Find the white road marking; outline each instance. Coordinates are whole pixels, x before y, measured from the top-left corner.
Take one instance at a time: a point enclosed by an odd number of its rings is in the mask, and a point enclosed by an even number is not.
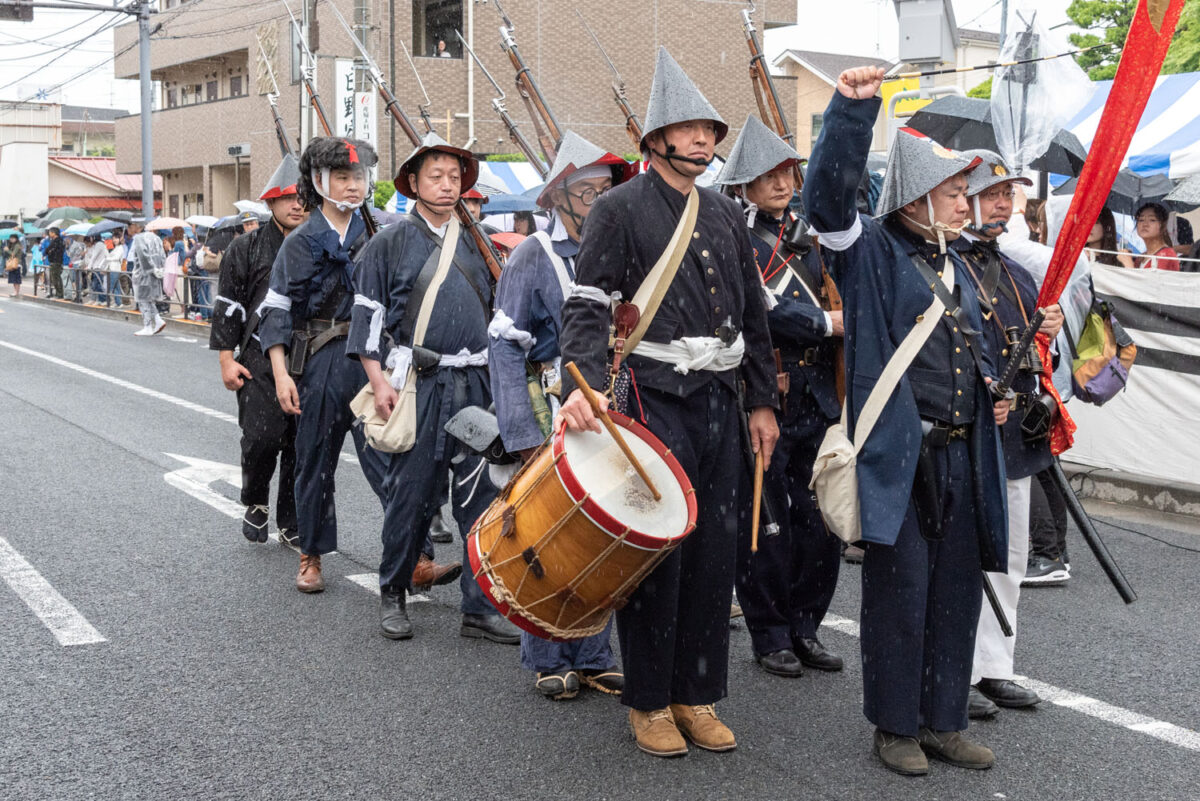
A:
[[[195,338],[182,336],[166,336],[165,338],[169,341],[191,344],[194,344],[200,341]]]
[[[379,580],[379,573],[363,573],[345,576],[345,578],[378,596],[380,595]],[[407,599],[407,603],[414,603],[429,602],[431,599],[427,596],[420,593],[409,595]]]
[[[0,341],[1,346],[29,356],[42,359],[57,365],[132,391],[220,420],[237,425],[237,417],[175,396],[135,384],[47,354],[36,351],[8,342]],[[340,456],[341,461],[357,465],[359,461],[356,455],[342,452]]]
[[[164,479],[168,484],[181,490],[231,518],[239,520],[244,516],[245,508],[240,504],[211,489],[208,485],[219,479],[241,489],[241,469],[237,466],[164,452],[164,455],[185,463],[186,467],[164,474]],[[278,531],[273,531],[268,534],[268,538],[275,542],[279,542]]]
[[[1194,751],[1200,751],[1200,733],[1177,725],[1162,721],[1083,695],[1023,676],[1015,676],[1014,680],[1035,691],[1046,701],[1139,733]],[[855,637],[859,637],[859,624],[854,620],[827,613],[822,625],[826,627]]]
[[[105,638],[19,553],[4,538],[0,536],[0,576],[54,635],[60,645],[67,646],[107,642]]]

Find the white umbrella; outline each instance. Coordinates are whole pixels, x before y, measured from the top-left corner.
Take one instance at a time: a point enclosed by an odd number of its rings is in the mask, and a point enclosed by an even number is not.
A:
[[[198,214],[187,217],[185,221],[194,226],[199,227],[209,228],[218,221],[218,217]]]

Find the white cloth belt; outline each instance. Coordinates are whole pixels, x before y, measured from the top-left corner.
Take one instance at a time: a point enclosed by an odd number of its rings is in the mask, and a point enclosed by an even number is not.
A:
[[[574,298],[578,297],[607,307],[610,306],[613,300],[620,300],[621,296],[619,292],[615,292],[610,295],[598,287],[583,285],[572,283],[569,290],[569,298]]]
[[[216,301],[226,303],[227,307],[225,313],[225,317],[231,317],[236,313],[240,313],[243,324],[247,318],[245,307],[242,304],[224,296],[217,295]]]
[[[862,224],[860,216],[856,216],[850,228],[843,231],[831,232],[820,232],[810,226],[809,232],[819,237],[820,244],[834,251],[841,252],[847,250],[862,235]]]
[[[268,288],[267,295],[256,311],[261,319],[267,309],[279,309],[283,311],[290,312],[292,304],[290,297]]]
[[[720,372],[738,367],[742,363],[745,347],[743,338],[740,332],[732,344],[726,345],[722,340],[715,337],[686,337],[664,344],[641,341],[634,350],[634,354],[661,362],[673,364],[676,372],[686,375],[693,370],[705,370]]]
[[[372,314],[370,321],[368,336],[365,345],[367,352],[378,352],[381,338],[385,314],[385,309],[382,304],[364,295],[355,293],[353,305],[366,307],[371,310]]]
[[[527,354],[536,343],[536,338],[528,332],[517,328],[514,321],[498,308],[488,328],[488,334],[494,339],[505,339],[517,343]]]
[[[390,382],[393,388],[399,391],[403,390],[407,382],[407,374],[412,363],[413,351],[409,346],[397,346],[390,351],[385,363],[387,368],[392,371]],[[441,355],[439,359],[439,367],[459,368],[488,366],[488,355],[486,350],[474,354],[464,348],[454,355]]]

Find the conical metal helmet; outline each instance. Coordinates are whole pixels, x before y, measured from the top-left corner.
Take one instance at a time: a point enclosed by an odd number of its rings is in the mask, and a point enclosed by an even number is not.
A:
[[[394,180],[395,190],[409,199],[417,199],[411,189],[408,177],[413,167],[423,154],[434,150],[458,157],[462,166],[462,172],[460,192],[464,193],[474,186],[478,176],[479,168],[478,162],[470,151],[452,146],[434,132],[427,132],[421,142],[400,166]]]
[[[296,157],[289,153],[284,156],[260,195],[258,200],[266,200],[297,193],[297,185],[300,179],[299,163]]]
[[[1009,181],[1022,184],[1026,186],[1032,186],[1033,182],[1029,178],[1018,175],[1012,173],[1002,156],[992,151],[984,149],[963,150],[961,155],[969,160],[978,158],[981,162],[968,174],[968,196],[973,197],[992,187]]]
[[[889,153],[882,192],[876,207],[876,217],[882,218],[908,204],[925,196],[944,181],[975,166],[979,160],[966,158],[962,154],[942,146],[926,136],[910,128],[899,128]]]
[[[726,161],[714,182],[719,185],[743,185],[780,167],[800,164],[803,160],[795,150],[756,117],[749,115]]]
[[[716,143],[720,143],[728,133],[728,126],[717,112],[664,47],[660,46],[646,114],[644,118],[643,135],[640,144],[642,150],[647,150],[647,137],[653,132],[669,125],[692,120],[712,120],[716,125]]]
[[[552,208],[551,194],[552,190],[562,185],[572,174],[585,167],[596,165],[609,165],[614,167],[613,184],[618,184],[630,179],[638,173],[638,165],[629,163],[618,156],[606,151],[568,130],[564,135],[558,151],[557,157],[536,202],[541,208],[548,209]]]

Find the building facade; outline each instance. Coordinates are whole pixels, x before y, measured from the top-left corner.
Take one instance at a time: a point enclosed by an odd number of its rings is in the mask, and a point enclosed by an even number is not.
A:
[[[182,6],[165,0],[152,39],[152,72],[157,94],[153,122],[153,166],[165,180],[165,208],[178,216],[231,213],[233,200],[255,196],[277,164],[281,153],[267,99],[273,73],[280,89],[279,109],[293,141],[301,131],[300,44],[282,0],[195,0]],[[658,45],[665,45],[730,124],[734,134],[717,152],[726,153],[747,114],[757,113],[748,73],[749,53],[741,25],[741,3],[706,0],[613,0],[604,4],[582,4],[569,0],[505,0],[503,8],[514,22],[518,46],[561,126],[622,155],[634,150],[612,96],[611,74],[574,12],[579,7],[623,75],[633,109],[644,115]],[[410,54],[429,98],[428,111],[435,130],[449,141],[483,154],[516,152],[491,105],[495,91],[459,46],[455,31],[461,31],[507,94],[507,108],[531,141],[536,134],[514,87],[514,72],[500,46],[500,18],[494,2],[483,0],[331,0],[357,31],[410,118],[422,129],[417,105],[425,102],[405,52]],[[375,91],[363,69],[350,76],[357,50],[324,1],[316,5],[310,37],[317,60],[317,89],[337,127],[348,103],[358,106]],[[376,99],[364,109],[374,114],[373,137],[380,154],[379,178],[390,178],[412,146]],[[132,115],[116,120],[118,171],[140,170],[140,117]],[[130,24],[115,29],[115,77],[136,79],[138,72],[137,27]],[[754,18],[760,30],[796,22],[795,0],[759,0]],[[780,93],[790,117],[794,112],[791,79],[781,78]],[[288,0],[294,15],[301,17],[301,0]]]

